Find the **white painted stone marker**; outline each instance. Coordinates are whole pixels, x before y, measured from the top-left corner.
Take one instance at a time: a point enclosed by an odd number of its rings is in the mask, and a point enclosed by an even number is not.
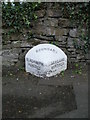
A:
[[[61,49],[54,45],[50,44],[39,44],[28,51],[25,57],[25,66],[26,72],[31,72],[29,73],[36,75],[34,76],[43,77],[50,77],[60,73],[62,71],[66,70],[67,68],[67,57],[66,55]]]

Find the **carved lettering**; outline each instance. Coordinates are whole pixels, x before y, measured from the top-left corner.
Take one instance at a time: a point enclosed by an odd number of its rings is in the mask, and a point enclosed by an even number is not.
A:
[[[28,63],[29,66],[31,67],[38,68],[36,69],[40,70],[40,66],[35,65],[37,64]]]
[[[33,63],[40,65],[44,66],[42,65],[44,64],[38,61],[32,60],[34,59],[28,59],[27,57],[27,61]]]
[[[58,52],[54,49],[50,48],[40,48],[42,49],[37,49],[36,52],[37,53],[41,51],[45,51],[43,50],[48,51],[53,51],[51,52],[56,53]]]
[[[56,64],[51,67],[51,69],[57,68],[64,65],[64,62],[59,62],[61,63]]]
[[[52,61],[50,65],[53,65],[57,63],[64,62],[64,57],[63,59],[55,61]]]

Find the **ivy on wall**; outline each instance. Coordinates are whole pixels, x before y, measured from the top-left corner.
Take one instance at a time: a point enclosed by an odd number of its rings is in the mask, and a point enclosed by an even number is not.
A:
[[[72,24],[75,23],[77,28],[81,31],[81,35],[79,37],[80,41],[84,41],[84,44],[82,48],[82,45],[80,44],[78,45],[74,40],[74,46],[77,50],[80,49],[78,50],[82,49],[81,50],[83,49],[84,51],[84,53],[88,53],[88,51],[90,43],[90,39],[88,34],[90,26],[89,23],[89,18],[90,20],[89,16],[90,18],[89,13],[89,2],[82,2],[84,3],[80,2],[78,3],[77,1],[76,3],[70,2],[65,2],[67,3],[62,3],[62,11],[65,15],[65,16],[69,18]],[[87,34],[86,34],[82,31],[80,30],[83,28],[86,30]]]
[[[9,37],[11,33],[22,32],[22,28],[29,28],[31,27],[32,29],[31,22],[32,21],[37,19],[37,15],[35,13],[36,10],[41,9],[43,8],[40,6],[44,6],[45,3],[31,2],[7,2],[7,4],[3,2],[2,5],[2,23],[3,27],[8,28],[10,28],[10,32],[9,30],[8,35]],[[63,3],[52,2],[54,3],[45,4],[48,6],[49,4],[53,4],[51,6],[52,9],[60,9],[62,11],[63,15],[62,17],[66,17],[69,18],[72,23],[73,23],[74,21],[80,30],[83,26],[83,28],[86,29],[86,30],[88,34],[89,22],[89,9],[88,11],[89,7],[89,3],[86,2],[82,3],[64,2],[66,3],[62,2]],[[83,47],[83,48],[86,54],[88,52],[89,44],[90,46],[90,41],[87,33],[86,37],[83,32],[81,32],[80,39],[81,40],[85,41],[85,43]],[[81,49],[81,45],[77,45],[77,43],[74,43],[76,48],[77,49]],[[5,32],[4,34],[6,36],[7,36]],[[31,36],[31,33],[30,34]]]
[[[30,27],[30,21],[33,20],[34,20],[38,17],[35,15],[35,11],[39,6],[41,4],[34,2],[27,2],[29,3],[21,2],[23,3],[17,2],[8,2],[6,5],[3,1],[2,8],[2,14],[3,12],[2,16],[2,20],[3,26],[8,27],[9,27],[13,28],[11,32],[15,32],[18,31],[16,32],[20,31],[20,29],[24,27],[26,28]]]
[[[84,27],[88,27],[89,13],[89,3],[87,2],[82,3],[82,2],[79,3],[75,2],[77,3],[72,3],[68,2],[70,3],[66,3],[62,6],[64,6],[64,9],[62,8],[65,13],[66,13],[67,10],[68,12],[67,11],[69,18],[72,20],[77,22],[80,26]]]

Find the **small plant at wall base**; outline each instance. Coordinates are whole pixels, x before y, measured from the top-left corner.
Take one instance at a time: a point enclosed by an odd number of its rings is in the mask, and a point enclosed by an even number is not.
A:
[[[78,74],[82,74],[82,68],[77,62],[75,65],[75,73]]]
[[[64,71],[62,71],[61,74],[62,78],[64,75]]]

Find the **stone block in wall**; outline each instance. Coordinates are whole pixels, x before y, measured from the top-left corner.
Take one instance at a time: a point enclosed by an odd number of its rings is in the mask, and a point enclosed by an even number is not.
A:
[[[64,42],[64,44],[60,44],[59,42],[58,47],[63,48],[67,47],[66,46]]]
[[[17,48],[13,48],[13,49],[2,50],[2,56],[5,57],[16,58],[17,59],[19,54],[19,50]]]
[[[12,41],[11,44],[2,45],[4,46],[2,48],[6,50],[6,49],[19,48],[31,48],[32,46],[31,42],[25,41]]]
[[[85,59],[85,56],[82,54],[77,54],[77,58],[78,60]]]
[[[47,26],[45,27],[49,26],[53,26],[57,27],[58,25],[58,19],[56,18],[42,18],[38,19],[36,21],[32,21],[31,24],[34,28],[35,27],[40,25]]]
[[[46,40],[42,40],[38,38],[34,38],[32,44],[33,46],[44,43],[48,43],[50,42]]]
[[[12,44],[11,43],[11,41],[10,40],[6,40],[2,38],[2,45]]]
[[[73,51],[70,56],[73,58],[76,58],[76,54],[74,53],[73,55]]]
[[[53,26],[57,27],[58,25],[58,19],[56,18],[41,18],[39,19],[35,20],[37,21],[32,21],[31,23],[33,27],[36,27],[40,25],[48,27],[46,26]]]
[[[60,42],[59,41],[60,45],[65,45],[66,47],[66,42],[64,41]]]
[[[32,46],[32,42],[28,41],[22,41],[20,45],[21,48],[31,48]]]
[[[67,40],[67,47],[72,48],[70,47],[74,47],[74,38],[70,38],[70,36]]]
[[[77,20],[72,20],[65,16],[61,17],[63,18],[59,18],[58,23],[59,26],[62,27],[74,28],[78,28],[79,26],[79,24]]]
[[[2,49],[4,50],[13,48],[12,47],[12,45],[10,44],[5,44],[7,45],[2,45]]]
[[[14,34],[10,35],[10,36],[9,40],[12,41],[18,41],[19,39],[19,34]]]
[[[68,52],[72,53],[70,52],[75,52],[77,50],[73,47],[67,49],[68,51]]]
[[[36,38],[32,38],[31,46],[32,44],[32,46],[36,46],[36,45],[40,44],[40,43],[42,40]]]
[[[2,57],[2,65],[4,66],[8,66],[8,67],[16,64],[14,63],[18,61],[17,59],[14,59],[14,61],[11,60],[11,58]],[[15,60],[16,60],[16,61],[15,62]]]
[[[3,65],[8,66],[13,65],[18,61],[18,57],[19,55],[20,49],[14,48],[15,49],[11,49],[7,50],[9,49],[5,50],[2,50],[2,55]]]
[[[70,19],[69,27],[72,28],[78,28],[80,24],[79,25],[78,20],[72,20]]]
[[[44,20],[44,25],[47,26],[52,26],[57,27],[58,25],[58,19],[56,18],[49,18]]]
[[[56,4],[54,0],[49,0],[48,7],[49,9],[53,9],[51,8],[56,9],[60,9],[61,8],[61,4],[60,6],[59,1],[56,2]]]
[[[81,48],[79,49],[83,49],[83,48],[85,44],[87,42],[78,38],[74,38],[74,43],[76,46],[80,46]]]
[[[27,32],[30,30],[27,29],[28,30],[23,29],[25,30],[22,30],[22,33],[18,33],[12,34],[8,37],[6,34],[5,38],[3,34],[3,38],[4,42],[8,42],[9,41],[13,42],[14,41],[27,40],[28,38]],[[8,28],[7,31],[8,33]]]
[[[85,29],[81,29],[73,28],[75,29],[71,29],[69,33],[70,37],[78,37],[82,36],[83,33],[84,36],[88,34],[86,30]]]
[[[24,31],[22,29],[23,33],[19,35],[18,40],[19,40],[23,41],[21,40],[25,41],[26,40],[27,41],[30,36],[30,32],[32,35],[33,33],[30,28],[29,30],[27,29],[28,30]]]
[[[80,54],[80,53],[84,54],[82,50],[76,50],[76,54]]]
[[[66,41],[67,37],[68,36],[55,36],[55,40],[59,41],[63,42],[61,41]]]
[[[33,27],[40,26],[38,25],[47,26],[45,27],[49,26],[53,26],[57,27],[58,25],[58,19],[56,18],[42,18],[38,19],[36,21],[32,22],[31,23]]]
[[[12,41],[11,46],[13,48],[20,48],[21,44],[21,41]]]
[[[53,44],[61,48],[65,48],[66,44],[65,42],[53,41]]]
[[[33,37],[33,38],[37,38],[37,39],[49,41],[53,41],[55,39],[51,36],[46,36],[34,34]]]
[[[59,36],[67,35],[69,31],[68,29],[64,29],[63,27],[63,29],[52,27],[47,27],[46,34],[49,35],[53,35],[56,36],[54,35]]]
[[[32,33],[35,34],[42,35],[46,35],[46,29],[48,29],[44,26],[42,25],[38,25],[32,29]]]
[[[34,27],[41,25],[44,25],[44,21],[45,19],[44,18],[40,18],[40,19],[35,20],[37,21],[32,21],[31,23],[33,26]]]
[[[26,40],[22,41],[13,41],[11,44],[12,48],[31,48],[31,42],[25,41]]]
[[[90,61],[90,54],[88,53],[89,54],[85,54],[85,59],[88,60],[89,59]]]
[[[70,20],[65,18],[59,18],[58,23],[59,26],[62,27],[70,27]]]
[[[63,14],[61,10],[52,9],[48,9],[50,10],[47,10],[47,16],[53,18],[58,18],[62,16]]]
[[[39,25],[37,26],[35,27],[37,28],[35,28],[31,31],[35,34],[44,35],[49,36],[47,35],[56,36],[54,35],[59,36],[67,35],[69,31],[69,29],[61,28],[63,29],[59,28],[51,27],[47,27],[40,25],[42,26]]]
[[[68,60],[73,63],[78,62],[78,59],[72,57]]]
[[[76,55],[76,51],[73,51],[71,52],[73,57],[77,56]]]
[[[80,62],[87,62],[89,60],[82,59],[80,60],[78,61]],[[90,61],[89,62],[90,64]]]
[[[59,46],[64,47],[65,47],[67,42],[65,41],[57,41],[55,42],[59,44]]]
[[[36,38],[31,38],[30,41],[25,41],[27,42],[23,41],[25,42],[22,41],[21,45],[21,49],[25,50],[26,48],[26,51],[29,47],[29,49],[35,46],[36,45],[43,43],[49,43],[49,41],[44,39],[43,40],[39,38],[35,37]]]
[[[39,18],[40,18],[44,17],[46,12],[44,11],[46,10],[39,10],[35,12],[35,15]]]
[[[70,37],[77,37],[77,29],[75,28],[76,29],[71,29],[69,33]]]

